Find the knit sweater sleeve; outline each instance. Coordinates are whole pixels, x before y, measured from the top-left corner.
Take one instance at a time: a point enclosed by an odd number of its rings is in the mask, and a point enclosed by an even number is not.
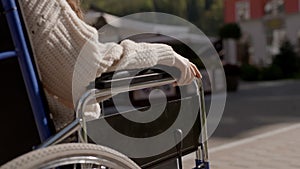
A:
[[[169,46],[164,44],[160,44],[140,43],[136,43],[130,40],[125,40],[120,43],[123,49],[122,57],[118,60],[116,60],[114,64],[107,70],[109,71],[126,69],[130,69],[145,68],[155,66],[156,64],[165,63],[163,64],[173,65],[174,63],[174,53],[173,49]]]

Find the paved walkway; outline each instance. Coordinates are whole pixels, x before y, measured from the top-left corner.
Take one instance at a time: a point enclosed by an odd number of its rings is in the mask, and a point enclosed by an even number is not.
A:
[[[284,168],[289,169],[300,169],[300,124],[295,124],[284,128],[279,129],[269,132],[238,141],[234,142],[210,149],[209,157],[211,164],[211,169],[245,169],[249,168],[254,169],[280,169]],[[184,159],[185,167],[191,168],[192,160],[193,156],[189,156]]]

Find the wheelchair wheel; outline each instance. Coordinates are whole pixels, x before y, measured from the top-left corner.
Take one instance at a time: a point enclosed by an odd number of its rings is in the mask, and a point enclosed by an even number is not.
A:
[[[106,147],[98,145],[93,144],[77,143],[68,143],[66,144],[62,144],[51,146],[46,148],[40,149],[30,152],[15,159],[3,165],[0,169],[24,169],[57,168],[55,167],[64,168],[77,168],[84,169],[82,168],[97,169],[95,168],[104,169],[141,169],[134,162],[124,155],[116,151]]]

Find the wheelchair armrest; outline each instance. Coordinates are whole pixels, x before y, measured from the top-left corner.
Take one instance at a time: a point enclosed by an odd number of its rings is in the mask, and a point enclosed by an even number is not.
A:
[[[162,82],[166,82],[170,83],[175,82],[174,78],[172,76],[165,72],[161,70],[155,69],[148,69],[142,71],[138,73],[135,73],[138,71],[134,70],[126,70],[115,72],[106,73],[104,74],[100,77],[95,80],[95,88],[98,89],[108,89],[113,87],[132,86],[136,86],[143,85],[144,88],[147,88],[148,83],[149,87],[153,87],[153,84]]]
[[[82,113],[86,105],[91,101],[96,99],[99,103],[100,102],[115,95],[120,93],[143,89],[148,88],[161,86],[173,83],[177,81],[171,76],[167,73],[157,69],[148,69],[136,75],[136,70],[123,71],[106,73],[100,77],[95,80],[95,88],[89,90],[80,98],[76,107],[76,117],[82,117]]]
[[[148,88],[156,87],[174,83],[176,81],[172,76],[165,72],[161,70],[153,68],[154,69],[147,69],[137,73],[137,70],[131,70],[115,72],[112,72],[104,74],[100,77],[95,80],[95,90],[91,91],[95,93],[94,99],[95,97],[99,102],[114,95],[121,93]]]

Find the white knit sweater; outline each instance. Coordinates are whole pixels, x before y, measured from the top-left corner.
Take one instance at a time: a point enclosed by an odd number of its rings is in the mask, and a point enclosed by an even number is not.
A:
[[[94,80],[95,75],[90,73],[89,69],[97,69],[96,76],[100,76],[102,72],[110,71],[118,67],[118,69],[128,69],[135,68],[150,67],[162,62],[167,62],[174,63],[174,53],[171,47],[161,44],[136,43],[128,40],[123,41],[119,44],[112,43],[104,44],[99,43],[97,31],[79,19],[65,0],[21,0],[21,7],[26,23],[41,78],[41,80],[46,91],[47,98],[51,113],[53,117],[56,128],[60,129],[74,119],[74,110],[64,103],[73,103],[72,96],[72,86],[74,67],[80,52],[85,43],[90,39],[90,44],[95,50],[87,56],[89,62],[82,66],[81,70],[85,75],[85,79]],[[82,83],[80,80],[74,83]]]

